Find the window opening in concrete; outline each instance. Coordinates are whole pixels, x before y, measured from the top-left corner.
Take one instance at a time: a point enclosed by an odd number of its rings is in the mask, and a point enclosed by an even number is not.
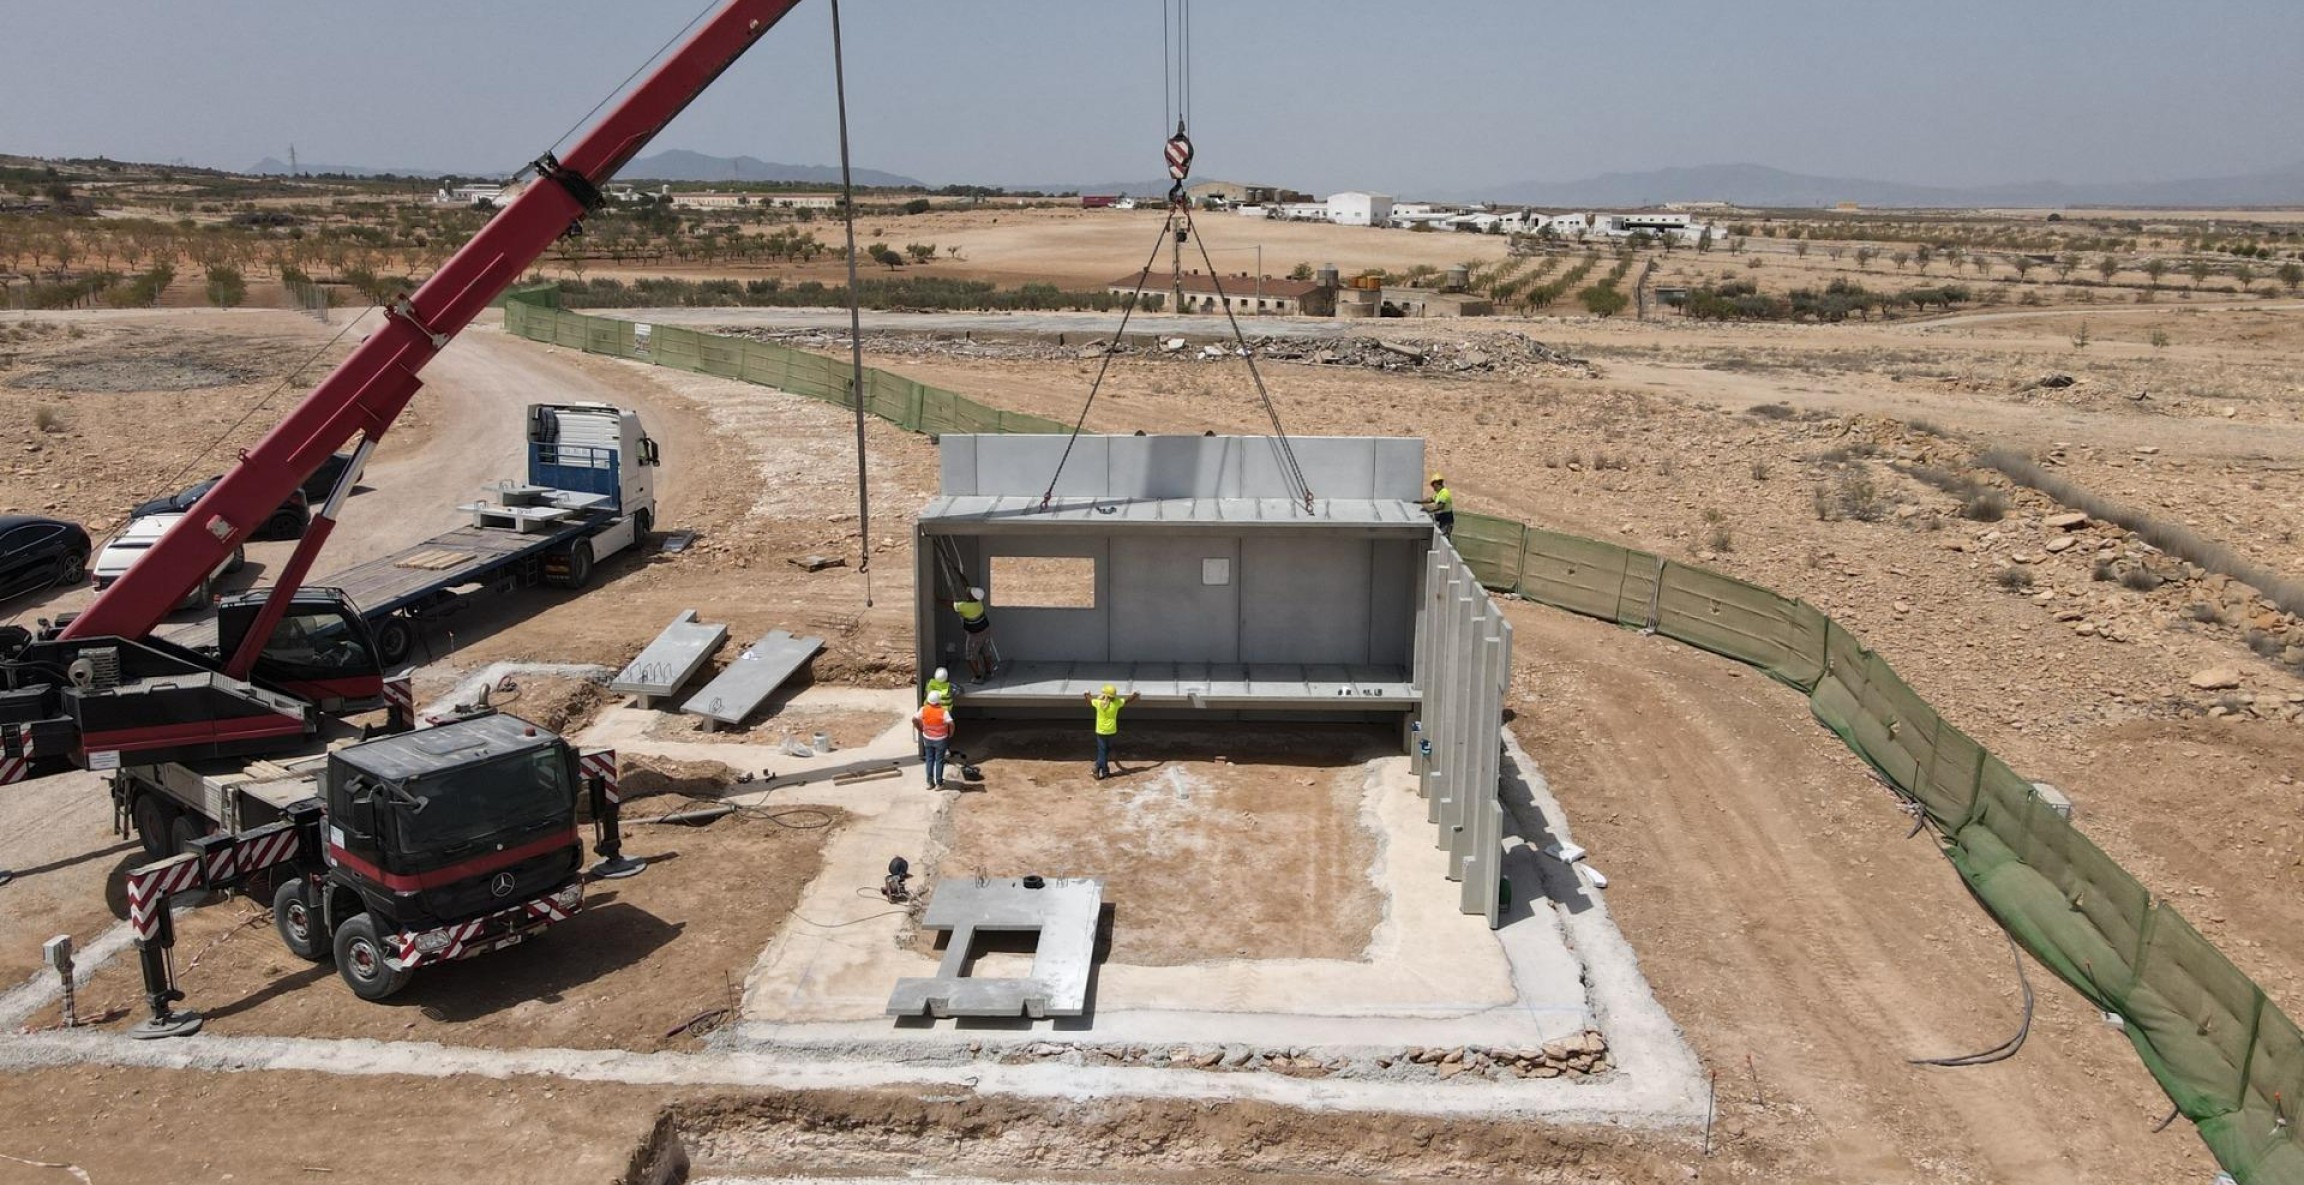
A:
[[[1095,609],[1096,605],[1096,559],[1087,557],[996,556],[990,560],[991,580],[990,595],[996,605],[1013,608]]]

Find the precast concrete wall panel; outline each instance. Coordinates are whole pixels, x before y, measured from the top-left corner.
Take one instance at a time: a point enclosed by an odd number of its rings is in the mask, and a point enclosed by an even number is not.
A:
[[[1422,699],[1417,723],[1419,788],[1428,797],[1427,818],[1435,828],[1435,846],[1449,853],[1449,879],[1459,881],[1460,908],[1499,925],[1501,913],[1502,813],[1499,799],[1501,711],[1511,672],[1511,627],[1480,581],[1446,539],[1436,539],[1426,558],[1417,633],[1416,675]]]
[[[1373,562],[1371,540],[1348,538],[1293,537],[1261,541],[1242,549],[1240,570],[1241,661],[1252,663],[1369,663],[1371,567]]]
[[[1423,546],[1406,540],[1373,540],[1368,543],[1370,558],[1367,590],[1368,610],[1366,619],[1369,627],[1367,663],[1401,667],[1409,663],[1417,608],[1417,562]]]
[[[1298,499],[1299,494],[1276,438],[1239,436],[1079,436],[1066,457],[1066,439],[1047,436],[949,434],[939,440],[944,454],[942,493],[953,496],[1039,496],[1063,461],[1056,495],[1124,499],[1197,497]],[[1414,500],[1422,496],[1423,442],[1415,439],[1350,437],[1304,437],[1287,442],[1316,498]]]
[[[1240,662],[1240,585],[1237,578],[1222,586],[1202,583],[1202,559],[1222,558],[1237,574],[1240,550],[1237,539],[1217,537],[1128,536],[1110,540],[1110,658],[1116,662]]]

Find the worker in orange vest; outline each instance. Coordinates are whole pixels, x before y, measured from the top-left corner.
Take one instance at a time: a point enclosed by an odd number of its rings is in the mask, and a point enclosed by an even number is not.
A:
[[[916,712],[912,724],[922,748],[927,787],[932,790],[941,788],[946,760],[954,726],[953,715],[942,692],[930,691],[927,702]]]

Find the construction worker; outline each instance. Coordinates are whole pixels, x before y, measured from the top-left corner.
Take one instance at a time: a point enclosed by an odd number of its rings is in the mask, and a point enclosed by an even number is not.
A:
[[[947,669],[940,667],[935,669],[931,679],[927,681],[925,690],[929,696],[942,695],[946,704],[956,703],[958,693],[949,679]]]
[[[1139,698],[1139,692],[1132,691],[1122,698],[1112,684],[1106,684],[1099,693],[1083,693],[1084,699],[1094,712],[1095,756],[1093,775],[1099,781],[1110,776],[1111,750],[1118,732],[1118,718],[1121,709]]]
[[[981,683],[991,674],[995,666],[991,641],[991,623],[985,601],[985,593],[981,587],[970,587],[967,598],[953,602],[953,609],[962,618],[965,640],[965,658],[971,672],[972,682]]]
[[[1455,519],[1453,493],[1447,486],[1442,474],[1434,473],[1429,480],[1433,493],[1419,505],[1432,515],[1435,526],[1444,537],[1451,536]]]
[[[939,692],[931,692],[926,703],[914,714],[913,727],[921,745],[927,789],[941,789],[945,764],[954,727],[954,718],[944,695]]]

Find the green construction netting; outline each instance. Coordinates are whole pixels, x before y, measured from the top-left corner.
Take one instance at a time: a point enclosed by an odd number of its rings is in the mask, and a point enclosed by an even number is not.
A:
[[[2100,1007],[2118,1014],[2142,1061],[2241,1185],[2304,1185],[2304,1155],[2293,1120],[2304,1091],[2304,1033],[2175,910],[2160,902],[2036,794],[2031,783],[1945,720],[1856,637],[1806,603],[1738,580],[1605,542],[1533,528],[1509,519],[1460,512],[1451,542],[1482,584],[1558,608],[1661,634],[1753,666],[1808,694],[1814,715],[1919,808],[1944,834],[1951,861],[1985,907],[2025,949]],[[631,323],[556,310],[556,292],[513,292],[505,302],[506,331],[524,338],[740,379],[848,406],[851,369],[838,360],[782,346],[657,325],[642,351]],[[1046,418],[1007,412],[881,370],[866,370],[865,410],[909,430],[924,433],[1066,432],[1069,427]]]

